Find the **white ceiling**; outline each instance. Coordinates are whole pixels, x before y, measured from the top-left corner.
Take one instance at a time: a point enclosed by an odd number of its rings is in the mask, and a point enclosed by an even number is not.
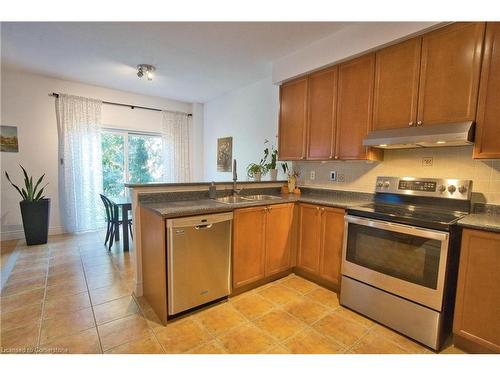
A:
[[[22,22],[18,23],[2,23],[2,65],[41,74],[149,95],[157,96],[192,102],[205,102],[227,92],[271,75],[272,61],[338,31],[353,23],[331,22],[296,22],[226,23],[164,22],[132,23],[118,22],[88,23],[76,22],[33,23]],[[153,82],[138,79],[135,68],[139,63],[150,63],[158,68]]]

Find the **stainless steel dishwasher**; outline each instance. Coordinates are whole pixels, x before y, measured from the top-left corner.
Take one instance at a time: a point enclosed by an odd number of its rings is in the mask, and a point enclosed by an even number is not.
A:
[[[173,315],[229,295],[231,291],[231,231],[233,212],[214,214],[167,220],[167,233],[168,237],[167,254],[168,314]]]

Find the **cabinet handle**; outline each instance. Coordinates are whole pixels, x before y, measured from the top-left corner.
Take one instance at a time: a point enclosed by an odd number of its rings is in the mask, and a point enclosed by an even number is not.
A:
[[[411,127],[415,126],[414,125],[413,121],[410,121],[408,125]]]
[[[424,123],[422,121],[418,121],[417,124],[417,126],[420,126]]]
[[[336,155],[334,158],[335,159],[336,159],[340,158]]]
[[[321,208],[321,211],[324,212],[325,210],[325,208]]]

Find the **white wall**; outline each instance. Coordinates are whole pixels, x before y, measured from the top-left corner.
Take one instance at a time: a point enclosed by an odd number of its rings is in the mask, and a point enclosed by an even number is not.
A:
[[[30,173],[36,176],[46,173],[46,180],[51,184],[47,187],[46,194],[51,199],[50,233],[57,233],[62,231],[59,212],[58,191],[58,140],[55,110],[55,98],[47,95],[52,92],[65,93],[97,98],[102,100],[147,106],[192,113],[193,105],[189,103],[141,95],[21,72],[2,70],[1,93],[1,125],[18,126],[19,153],[1,153],[1,225],[2,239],[23,237],[18,194],[8,183],[3,172],[8,171],[15,181],[21,182],[18,164],[22,164]],[[157,132],[161,130],[161,112],[157,112],[116,106],[103,105],[102,114],[102,121],[105,126]],[[203,155],[199,149],[193,149],[193,178],[199,178],[203,173],[197,160]],[[192,142],[195,138],[199,142],[202,126],[199,120],[193,116]],[[196,105],[197,113],[201,112],[200,105]]]
[[[278,86],[273,85],[270,77],[265,79],[231,92],[205,103],[204,122],[204,153],[205,169],[204,180],[209,181],[230,181],[233,173],[227,172],[217,172],[216,156],[217,138],[233,136],[233,159],[237,159],[238,164],[237,171],[239,180],[247,180],[246,166],[254,161],[258,163],[263,155],[264,143],[266,138],[276,145],[278,124],[279,92]],[[269,174],[262,179],[269,179]]]
[[[418,34],[430,28],[438,26],[439,22],[361,22],[348,26],[327,37],[314,42],[303,48],[273,61],[272,81],[278,83],[317,69],[330,65],[391,43],[414,34]]]
[[[190,147],[191,172],[192,182],[200,182],[204,181],[204,146],[203,142],[204,130],[204,105],[199,103],[193,103],[192,110],[193,117],[192,118],[192,127],[193,131],[190,136],[191,140]]]

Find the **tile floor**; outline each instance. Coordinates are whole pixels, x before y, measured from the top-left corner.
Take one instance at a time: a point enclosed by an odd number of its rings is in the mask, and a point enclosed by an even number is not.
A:
[[[164,327],[146,301],[133,295],[133,258],[131,253],[123,253],[117,246],[109,254],[102,245],[103,233],[89,233],[84,235],[51,237],[48,245],[31,247],[19,245],[16,250],[16,261],[1,295],[1,328],[0,349],[4,353],[246,353],[434,353],[428,349],[376,323],[340,306],[336,294],[302,278],[293,275],[232,298],[227,301],[174,321]],[[462,353],[456,347],[448,346],[442,353]]]

